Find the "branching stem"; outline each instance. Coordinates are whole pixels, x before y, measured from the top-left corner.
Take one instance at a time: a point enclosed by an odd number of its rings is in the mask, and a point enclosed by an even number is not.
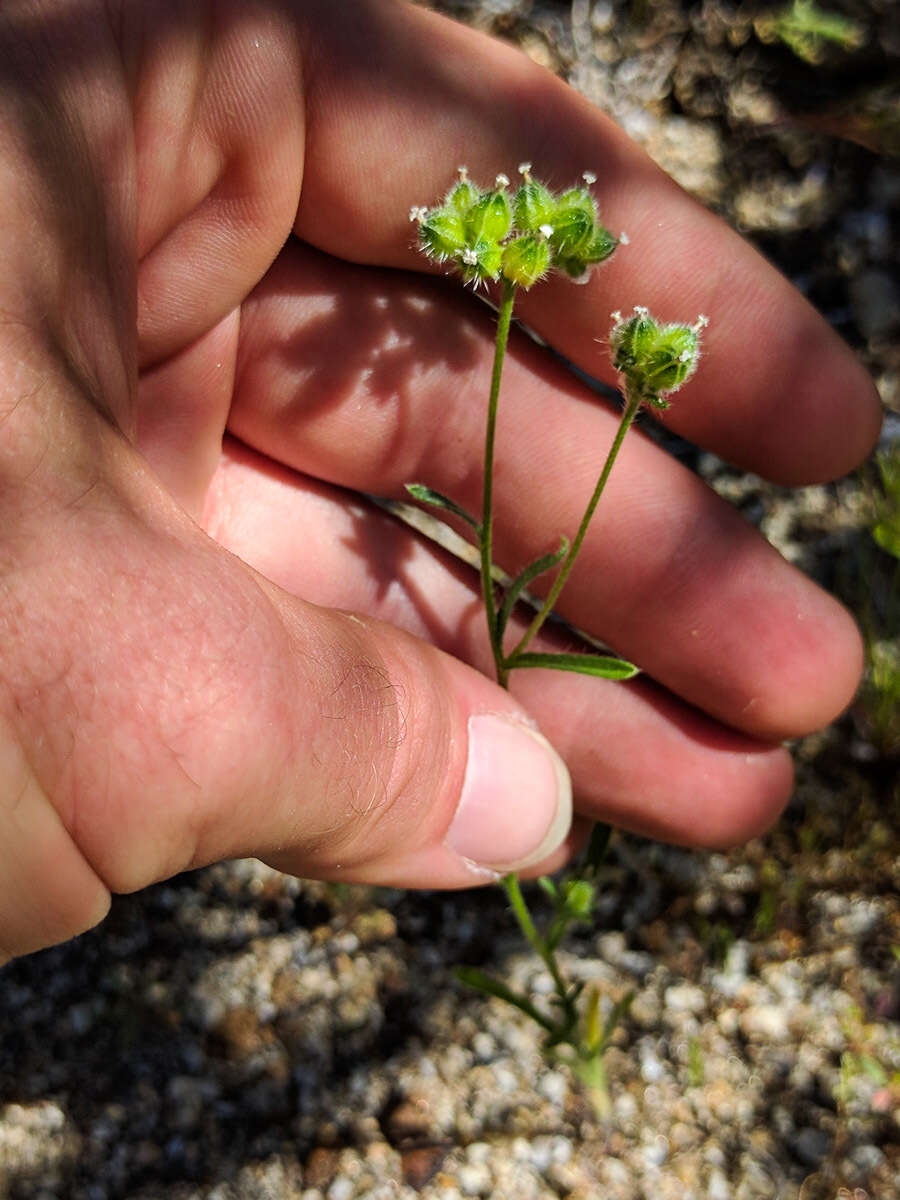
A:
[[[507,658],[508,663],[525,649],[539,631],[550,614],[570,574],[626,434],[634,420],[644,398],[643,393],[631,388],[626,394],[626,405],[617,432],[576,535],[541,608],[515,648]]]

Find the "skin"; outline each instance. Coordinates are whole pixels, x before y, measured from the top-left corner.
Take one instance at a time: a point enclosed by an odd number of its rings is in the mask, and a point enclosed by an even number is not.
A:
[[[546,672],[515,673],[511,697],[492,683],[475,576],[352,493],[357,489],[401,497],[406,480],[420,479],[477,509],[483,414],[492,345],[491,315],[417,255],[407,209],[437,199],[462,161],[483,182],[527,159],[555,187],[593,168],[603,220],[632,239],[585,288],[552,279],[522,301],[522,317],[577,364],[608,379],[608,310],[643,303],[665,320],[711,315],[703,364],[664,419],[677,431],[748,469],[790,485],[832,479],[858,464],[876,439],[881,413],[871,382],[825,323],[752,249],[679,190],[618,129],[565,86],[505,46],[394,0],[355,0],[352,11],[320,1],[6,0],[0,25],[0,960],[69,938],[103,918],[111,896],[224,857],[251,854],[303,875],[447,888],[479,881],[442,843],[460,796],[469,715],[528,712],[569,762],[580,819],[545,868],[559,865],[593,818],[699,846],[730,844],[767,828],[789,795],[792,769],[779,741],[826,724],[848,704],[860,676],[860,639],[847,613],[789,566],[712,493],[639,434],[630,435],[560,609],[641,665],[646,675],[626,685]],[[515,570],[576,527],[616,418],[524,337],[513,334],[502,399],[496,478],[496,559]]]

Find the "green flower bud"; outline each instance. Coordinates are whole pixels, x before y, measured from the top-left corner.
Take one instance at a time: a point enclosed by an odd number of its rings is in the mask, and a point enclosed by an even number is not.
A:
[[[552,225],[556,214],[557,203],[552,193],[542,184],[529,178],[517,190],[513,203],[513,213],[516,226],[522,233],[536,234],[542,225]]]
[[[565,890],[565,909],[572,917],[583,920],[591,916],[594,900],[594,887],[589,881],[582,879],[569,880],[564,886]]]
[[[620,239],[616,238],[608,229],[597,223],[593,236],[583,253],[582,257],[586,265],[593,265],[602,262],[610,256],[619,244]]]
[[[500,273],[503,253],[503,249],[497,242],[481,240],[463,249],[458,259],[465,283],[477,284],[488,279],[496,280]]]
[[[576,280],[583,280],[590,267],[603,261],[610,256],[619,244],[619,240],[601,225],[597,224],[594,233],[580,253],[566,256],[556,256],[555,264]]]
[[[553,232],[550,239],[558,259],[562,260],[578,256],[588,246],[594,233],[595,219],[581,208],[570,208],[558,211],[550,223]]]
[[[564,258],[579,256],[589,243],[593,236],[597,225],[597,216],[596,203],[587,188],[572,188],[559,197],[554,215],[549,222],[553,227],[554,231],[551,241],[559,257]]]
[[[478,200],[482,193],[468,178],[463,178],[448,191],[444,203],[445,207],[452,209],[464,218],[468,212]]]
[[[546,238],[541,235],[527,235],[514,239],[504,247],[502,259],[502,272],[505,278],[516,285],[527,289],[543,277],[550,265],[550,248]]]
[[[506,237],[511,227],[512,217],[508,194],[503,187],[483,193],[470,208],[464,218],[464,223],[467,245],[472,246],[479,241],[499,243]]]
[[[420,246],[427,256],[440,262],[459,257],[466,244],[465,231],[463,221],[458,213],[445,207],[428,210],[419,223],[419,234]]]
[[[638,392],[656,408],[669,407],[664,397],[679,389],[695,370],[700,354],[700,332],[708,320],[701,316],[694,325],[658,323],[645,308],[636,305],[633,317],[623,319],[619,313],[612,314],[616,322],[611,332],[610,341],[613,364],[626,382],[627,388]]]

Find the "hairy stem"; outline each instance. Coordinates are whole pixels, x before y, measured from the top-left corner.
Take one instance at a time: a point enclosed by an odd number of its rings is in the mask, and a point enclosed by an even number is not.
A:
[[[528,943],[544,962],[553,980],[558,996],[567,1014],[572,1015],[572,1006],[567,987],[561,975],[554,952],[550,948],[535,926],[522,893],[518,877],[513,874],[507,874],[500,881],[505,890],[514,914]]]
[[[503,687],[507,687],[508,671],[504,668],[502,649],[498,632],[498,622],[492,574],[493,534],[493,475],[495,438],[498,404],[502,374],[516,291],[516,285],[504,279],[501,301],[499,306],[494,359],[486,425],[480,542],[482,591],[489,633],[498,680]]]
[[[629,390],[626,394],[626,405],[617,432],[576,535],[542,606],[519,642],[505,661],[508,667],[514,666],[514,658],[525,649],[538,632],[550,614],[570,574],[626,434],[634,420],[644,398],[643,394],[635,390]]]

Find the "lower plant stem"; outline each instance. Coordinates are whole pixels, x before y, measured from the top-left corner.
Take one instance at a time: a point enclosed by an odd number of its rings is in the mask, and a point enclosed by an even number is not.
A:
[[[540,934],[535,926],[521,890],[518,877],[512,873],[503,877],[500,881],[505,890],[514,914],[526,939],[531,947],[542,959],[551,975],[559,997],[567,1011],[571,1009],[571,1003],[568,997],[568,990],[562,977],[554,954]]]
[[[612,1109],[608,1080],[601,1054],[596,1054],[575,1064],[575,1071],[587,1088],[589,1097],[598,1117],[605,1119],[611,1115]]]
[[[617,432],[576,535],[542,606],[519,642],[505,661],[509,663],[525,649],[538,632],[550,614],[570,574],[626,434],[634,420],[644,398],[641,393],[629,391],[626,395],[626,405]]]
[[[493,481],[494,449],[498,404],[503,367],[516,291],[516,285],[504,279],[498,316],[493,367],[486,425],[480,542],[482,592],[491,644],[498,680],[503,687],[507,687],[508,673],[503,664],[502,647],[499,643],[497,615],[492,571],[493,541]]]

